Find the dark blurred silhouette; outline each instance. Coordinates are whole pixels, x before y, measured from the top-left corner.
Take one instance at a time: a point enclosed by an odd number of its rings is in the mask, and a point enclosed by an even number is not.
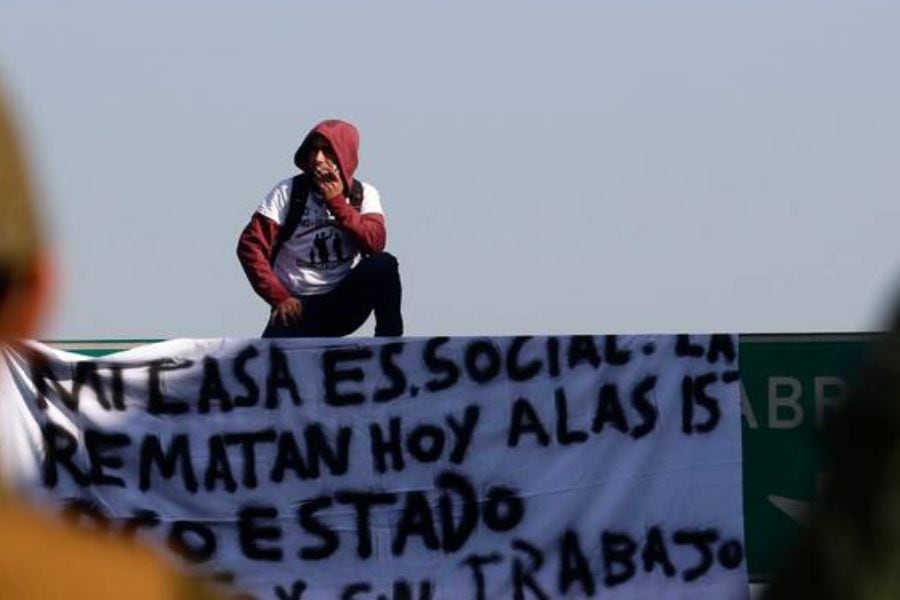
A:
[[[900,304],[898,304],[889,332],[877,344],[872,358],[825,433],[833,471],[822,500],[813,510],[809,524],[798,543],[785,558],[765,597],[772,600],[813,598],[820,599],[877,599],[900,598]]]

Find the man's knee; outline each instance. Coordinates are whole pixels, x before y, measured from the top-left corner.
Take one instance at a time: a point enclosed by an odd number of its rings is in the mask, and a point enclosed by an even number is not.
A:
[[[396,276],[399,272],[399,265],[395,256],[387,252],[382,252],[371,255],[366,259],[371,269],[375,272],[378,277],[387,276],[385,277]]]

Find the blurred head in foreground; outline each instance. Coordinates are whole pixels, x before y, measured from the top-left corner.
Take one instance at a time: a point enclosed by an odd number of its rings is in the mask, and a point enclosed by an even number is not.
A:
[[[0,487],[0,530],[3,534],[0,550],[0,598],[70,598],[74,599],[151,598],[209,598],[208,591],[172,571],[146,549],[118,538],[89,533],[66,526],[32,510]],[[45,304],[49,278],[46,259],[37,226],[33,196],[22,152],[0,89],[0,344],[34,335]],[[4,403],[0,403],[0,420],[3,416]]]
[[[0,340],[14,339],[33,335],[45,305],[48,279],[47,262],[41,248],[33,195],[24,162],[24,157],[13,128],[8,109],[0,91]]]

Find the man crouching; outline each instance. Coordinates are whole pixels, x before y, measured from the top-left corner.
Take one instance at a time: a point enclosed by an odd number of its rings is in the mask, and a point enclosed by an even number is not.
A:
[[[358,162],[359,133],[352,124],[338,120],[326,120],[316,126],[306,137],[295,154],[294,163],[303,173],[279,182],[263,201],[240,236],[237,251],[242,266],[253,288],[273,308],[262,337],[340,337],[356,331],[374,310],[376,322],[375,336],[400,336],[404,333],[401,309],[401,285],[397,260],[384,250],[386,239],[385,221],[379,195],[373,185],[353,179]]]

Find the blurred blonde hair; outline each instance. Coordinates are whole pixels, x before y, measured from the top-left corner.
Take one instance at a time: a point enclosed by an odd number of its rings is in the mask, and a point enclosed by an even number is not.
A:
[[[10,292],[29,275],[34,268],[39,252],[39,236],[34,204],[33,192],[27,173],[24,156],[11,120],[11,115],[5,101],[2,89],[0,87],[0,307],[5,303]]]

